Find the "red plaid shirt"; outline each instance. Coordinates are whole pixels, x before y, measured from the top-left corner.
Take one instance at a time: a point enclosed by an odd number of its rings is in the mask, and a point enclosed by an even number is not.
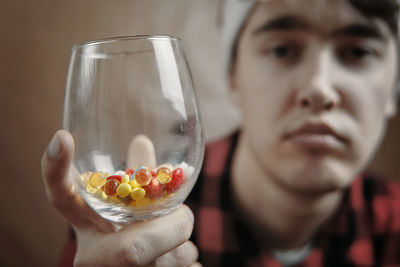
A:
[[[334,267],[345,266],[378,266],[389,267],[400,266],[400,184],[375,178],[368,175],[364,175],[355,180],[350,188],[346,190],[343,202],[337,212],[330,221],[321,227],[313,244],[313,248],[302,264],[296,265],[308,267],[330,266]],[[236,216],[230,201],[230,164],[238,136],[236,133],[232,138],[226,139],[207,145],[203,168],[198,181],[188,201],[194,211],[196,219],[193,240],[200,250],[200,261],[205,267],[224,266],[262,266],[275,267],[283,266],[266,251],[262,251],[253,238],[252,233],[242,221]]]
[[[313,267],[370,266],[391,267],[400,266],[400,187],[398,183],[378,179],[367,175],[355,179],[351,187],[347,189],[341,206],[331,220],[321,227],[313,244],[313,248],[302,264],[296,265],[302,267]],[[229,171],[232,157],[237,140],[238,133],[229,138],[207,145],[203,168],[197,183],[187,202],[194,212],[196,220],[192,239],[199,248],[200,256],[199,261],[206,267],[222,266],[226,267],[237,266],[261,266],[275,267],[283,266],[266,251],[262,251],[253,238],[252,233],[242,221],[235,216],[231,205],[229,193],[230,179]],[[73,258],[75,254],[76,246],[74,235],[72,234],[64,253],[61,266],[72,266]]]

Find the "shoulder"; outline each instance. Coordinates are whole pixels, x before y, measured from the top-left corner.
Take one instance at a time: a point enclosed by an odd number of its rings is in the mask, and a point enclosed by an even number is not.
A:
[[[385,205],[389,205],[400,202],[400,181],[390,180],[384,177],[377,176],[369,173],[366,173],[355,179],[351,186],[350,192],[351,194],[351,200],[354,207],[362,209],[366,208],[366,205],[373,205],[378,206]]]
[[[383,177],[379,177],[371,174],[364,174],[353,182],[351,189],[351,205],[354,210],[354,213],[370,222],[371,230],[375,233],[400,232],[400,183],[396,181],[387,179]]]

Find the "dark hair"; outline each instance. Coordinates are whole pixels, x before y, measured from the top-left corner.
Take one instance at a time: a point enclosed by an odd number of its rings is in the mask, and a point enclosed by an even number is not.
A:
[[[399,5],[397,0],[348,0],[352,6],[353,6],[363,14],[367,16],[376,17],[383,20],[387,24],[394,35],[398,36],[398,31]]]

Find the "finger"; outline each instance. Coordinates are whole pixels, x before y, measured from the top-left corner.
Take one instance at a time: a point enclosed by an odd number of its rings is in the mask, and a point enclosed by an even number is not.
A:
[[[183,205],[172,213],[162,217],[159,217],[153,220],[134,223],[122,229],[118,234],[119,245],[123,247],[115,248],[119,251],[118,255],[123,255],[122,259],[125,261],[122,265],[126,264],[139,265],[146,265],[163,255],[179,246],[188,240],[193,229],[193,214],[187,206]]]
[[[55,208],[65,216],[68,221],[76,227],[86,227],[93,226],[102,232],[109,232],[115,229],[113,225],[100,218],[83,200],[76,192],[73,180],[79,173],[71,166],[74,150],[74,142],[72,136],[66,131],[60,130],[55,134],[50,143],[41,160],[42,176],[49,201]]]
[[[133,139],[129,147],[128,155],[127,160],[129,168],[135,168],[138,166],[143,165],[152,168],[156,167],[156,162],[155,149],[153,143],[148,136],[144,135],[136,135]]]
[[[187,266],[190,267],[202,267],[203,265],[202,264],[198,262],[195,262]]]
[[[72,188],[72,181],[67,178],[71,163],[74,151],[74,145],[72,137],[63,131],[58,131],[53,137],[46,150],[42,157],[41,163],[42,171],[42,175],[46,188],[46,192],[48,196],[51,201],[55,200],[55,196],[63,196],[65,188]]]
[[[181,266],[184,267],[189,266],[195,263],[195,262],[198,258],[198,250],[196,246],[190,241],[186,241],[186,242],[169,252],[163,255],[156,260],[155,264],[156,266],[169,267],[177,267]]]

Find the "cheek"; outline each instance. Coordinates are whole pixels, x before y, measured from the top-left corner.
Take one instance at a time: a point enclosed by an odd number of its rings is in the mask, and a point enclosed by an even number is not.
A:
[[[350,131],[352,142],[349,164],[356,165],[361,169],[365,168],[370,161],[384,136],[387,118],[385,110],[390,100],[390,94],[391,86],[384,78],[381,72],[379,76],[372,73],[367,75],[362,79],[358,76],[355,77],[348,74],[346,76],[342,75],[343,84],[337,84],[342,91],[343,99],[342,114],[343,120]]]
[[[243,116],[244,129],[247,130],[251,137],[259,144],[269,142],[277,134],[279,130],[277,126],[279,121],[279,116],[288,96],[288,85],[283,82],[279,77],[268,75],[268,72],[258,73],[254,71],[245,74],[241,76],[239,85],[240,91],[236,100],[240,102],[239,105],[241,108]]]
[[[392,82],[388,83],[384,75],[381,73],[376,74],[370,73],[371,74],[366,74],[364,79],[348,77],[348,79],[342,79],[347,82],[339,86],[342,90],[344,97],[344,108],[354,120],[355,123],[359,126],[362,136],[376,135],[383,123],[387,118],[386,112],[387,106],[392,102],[391,95]]]

